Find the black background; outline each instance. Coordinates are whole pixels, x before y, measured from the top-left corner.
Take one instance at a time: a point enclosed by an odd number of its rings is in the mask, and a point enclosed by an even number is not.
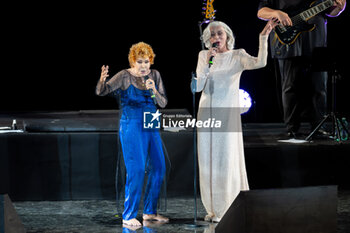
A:
[[[202,1],[197,0],[189,1],[148,1],[78,2],[16,3],[4,9],[9,13],[4,21],[3,34],[3,55],[0,102],[0,111],[7,112],[84,110],[105,109],[115,109],[119,106],[113,98],[95,96],[94,90],[100,74],[100,69],[103,64],[110,65],[110,76],[122,69],[129,67],[127,56],[131,45],[140,41],[144,41],[152,46],[156,54],[155,64],[151,67],[160,71],[165,85],[169,101],[167,108],[186,108],[192,112],[192,96],[189,86],[192,72],[196,69],[198,53],[201,49],[198,22],[202,20]],[[227,23],[232,29],[236,37],[236,48],[243,48],[252,55],[256,56],[258,49],[258,35],[266,23],[256,17],[258,0],[243,2],[216,0],[213,7],[217,10],[215,19]],[[244,72],[241,81],[241,87],[249,92],[256,103],[255,108],[247,115],[251,121],[266,122],[282,121],[276,94],[276,87],[273,62],[269,57],[267,66],[262,69]],[[328,19],[328,43],[333,54],[329,61],[336,59],[339,72],[342,76],[342,80],[338,81],[337,96],[337,107],[340,112],[348,114],[349,73],[348,66],[349,43],[347,38],[349,23],[348,8],[338,17]],[[200,94],[196,94],[197,102]]]

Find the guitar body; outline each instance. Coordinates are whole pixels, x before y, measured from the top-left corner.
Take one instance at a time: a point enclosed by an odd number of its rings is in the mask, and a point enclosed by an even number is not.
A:
[[[312,24],[308,24],[307,22],[303,22],[292,26],[284,27],[288,30],[284,30],[277,26],[275,32],[276,32],[278,40],[283,44],[293,44],[299,35],[303,32],[311,31],[315,29],[316,25]]]
[[[316,25],[307,23],[309,22],[307,21],[316,15],[332,6],[333,2],[332,0],[328,0],[324,1],[315,1],[309,6],[302,9],[297,12],[287,12],[293,22],[293,26],[287,26],[279,25],[275,27],[275,31],[278,39],[281,44],[286,44],[290,45],[293,44],[301,33],[311,31],[315,29]]]

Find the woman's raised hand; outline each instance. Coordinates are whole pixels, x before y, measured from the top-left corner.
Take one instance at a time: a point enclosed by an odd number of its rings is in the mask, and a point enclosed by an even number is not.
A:
[[[263,35],[269,35],[273,28],[277,25],[278,25],[278,20],[274,19],[270,19],[272,20],[269,20],[265,26],[260,34]]]
[[[109,66],[107,65],[108,66],[103,65],[101,69],[101,73],[100,80],[101,82],[105,82],[106,78],[109,76],[108,72]]]

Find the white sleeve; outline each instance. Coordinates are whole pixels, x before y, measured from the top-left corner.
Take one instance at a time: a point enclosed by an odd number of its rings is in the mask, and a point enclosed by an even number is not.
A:
[[[241,63],[244,70],[249,70],[261,68],[265,66],[266,66],[267,63],[268,47],[267,43],[268,35],[260,35],[259,38],[259,50],[257,58],[250,55],[244,50],[242,50]]]
[[[196,71],[197,78],[196,79],[196,92],[198,92],[202,91],[204,87],[208,77],[209,73],[210,70],[206,60],[207,60],[207,51],[209,50],[203,50],[199,53],[198,57],[198,61]]]

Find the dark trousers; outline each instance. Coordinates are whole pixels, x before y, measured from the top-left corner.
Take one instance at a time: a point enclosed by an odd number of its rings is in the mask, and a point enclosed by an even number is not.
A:
[[[301,121],[304,120],[309,121],[312,127],[315,127],[323,118],[327,111],[327,72],[317,72],[312,70],[311,61],[302,57],[292,57],[294,58],[278,59],[279,68],[281,77],[282,103],[283,107],[284,121],[288,131],[298,132]]]

